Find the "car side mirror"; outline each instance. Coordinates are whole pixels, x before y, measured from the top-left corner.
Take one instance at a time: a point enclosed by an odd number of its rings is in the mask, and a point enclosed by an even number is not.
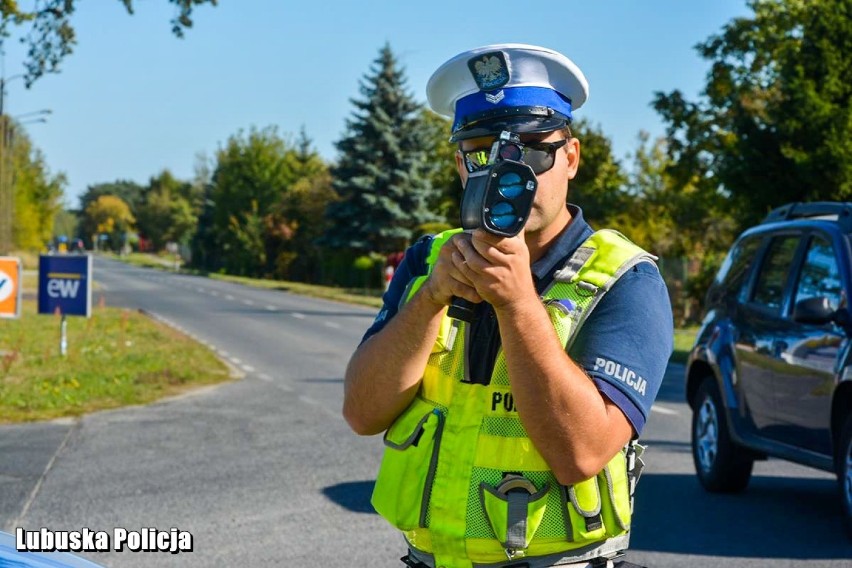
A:
[[[831,305],[829,298],[824,296],[807,298],[799,301],[795,304],[793,312],[793,320],[799,322],[819,325],[835,321],[838,310],[834,310]]]

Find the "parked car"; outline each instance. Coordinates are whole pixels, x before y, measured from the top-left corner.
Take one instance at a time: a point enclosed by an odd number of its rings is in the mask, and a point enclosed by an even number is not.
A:
[[[852,203],[823,202],[789,204],[772,211],[760,224],[745,231],[731,247],[706,296],[704,319],[686,365],[686,396],[692,411],[692,454],[698,480],[710,492],[740,492],[748,486],[754,460],[776,457],[837,474],[847,535],[852,539],[852,322],[849,302],[852,289]]]

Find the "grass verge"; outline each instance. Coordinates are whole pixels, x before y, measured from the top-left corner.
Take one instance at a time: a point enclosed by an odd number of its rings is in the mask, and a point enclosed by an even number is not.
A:
[[[229,368],[211,352],[188,337],[138,312],[119,308],[95,307],[91,318],[67,317],[67,356],[60,356],[60,320],[59,316],[37,315],[35,301],[24,301],[21,319],[0,320],[0,423],[31,421],[79,415],[98,410],[146,403],[199,386],[217,383],[231,378]]]
[[[686,363],[689,352],[693,346],[698,327],[690,327],[692,328],[676,329],[674,333],[674,350],[672,355],[670,361],[681,364]]]
[[[297,294],[349,303],[369,306],[377,308],[382,307],[381,291],[368,289],[351,289],[301,283],[297,282],[269,280],[210,273],[209,278],[239,283],[252,286],[291,292]]]

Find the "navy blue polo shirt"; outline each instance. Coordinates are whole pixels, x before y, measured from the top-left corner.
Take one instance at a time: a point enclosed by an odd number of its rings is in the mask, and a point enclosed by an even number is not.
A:
[[[655,266],[644,262],[638,264],[622,276],[604,296],[582,326],[567,354],[588,374],[600,391],[622,410],[637,432],[641,433],[663,378],[668,361],[673,349],[673,323],[670,300],[663,280]],[[407,250],[383,298],[383,307],[361,341],[379,332],[398,311],[405,290],[411,279],[427,273],[426,259],[431,245],[431,237],[423,237]],[[578,206],[568,205],[573,219],[540,259],[532,265],[532,272],[539,295],[550,283],[555,273],[593,232]],[[479,373],[489,377],[500,343],[499,330],[491,307],[483,302],[476,307],[476,319],[471,330],[471,366],[479,366]]]

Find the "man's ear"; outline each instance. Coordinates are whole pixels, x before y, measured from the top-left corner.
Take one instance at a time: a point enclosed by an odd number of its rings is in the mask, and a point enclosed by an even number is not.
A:
[[[579,166],[580,158],[580,141],[576,138],[570,138],[564,147],[567,155],[568,163],[567,174],[569,179],[573,179],[576,175]]]
[[[467,169],[464,164],[464,159],[461,150],[457,150],[455,153],[455,159],[458,173],[461,180],[462,186],[465,186],[468,177],[468,173]]]

